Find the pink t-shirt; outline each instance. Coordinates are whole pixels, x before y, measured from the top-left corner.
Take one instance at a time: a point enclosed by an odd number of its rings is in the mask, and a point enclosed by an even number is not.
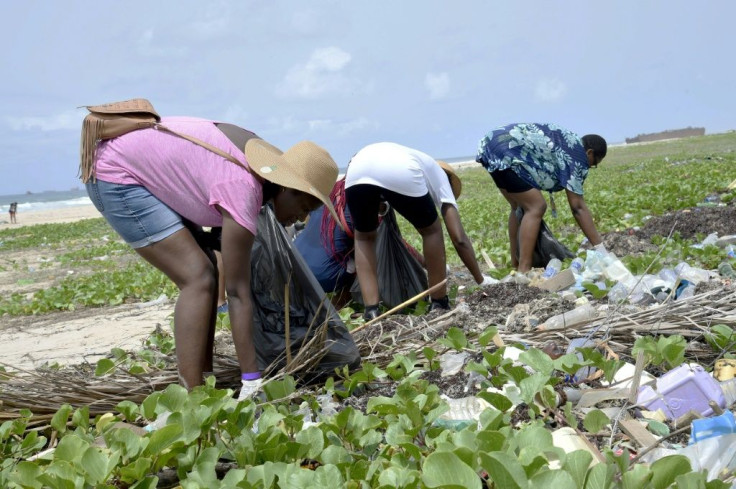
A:
[[[101,142],[96,150],[96,175],[98,179],[111,183],[141,185],[183,217],[201,226],[213,227],[222,226],[222,216],[214,206],[219,205],[230,213],[236,221],[255,235],[257,231],[257,217],[262,204],[262,185],[250,172],[209,150],[175,135],[156,129],[145,129],[133,131],[114,139]],[[247,165],[242,149],[235,146],[215,125],[214,121],[189,117],[163,117],[161,123],[175,131],[200,139],[232,155],[239,161]]]

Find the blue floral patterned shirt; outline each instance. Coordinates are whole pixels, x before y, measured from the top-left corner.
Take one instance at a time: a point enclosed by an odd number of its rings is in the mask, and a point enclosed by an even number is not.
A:
[[[580,137],[576,134],[555,124],[523,123],[516,123],[494,129],[485,136],[480,142],[476,159],[489,173],[510,168],[523,180],[536,189],[553,192],[565,189],[579,195],[583,195],[583,183],[588,174],[589,166],[585,150]]]

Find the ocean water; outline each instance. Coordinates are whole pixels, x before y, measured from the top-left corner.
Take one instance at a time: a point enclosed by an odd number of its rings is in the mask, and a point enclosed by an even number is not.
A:
[[[11,195],[0,195],[0,211],[3,215],[7,213],[11,202],[18,202],[18,213],[48,210],[92,204],[87,194],[85,189],[82,187],[63,191],[49,191]],[[466,157],[441,158],[449,164],[474,161],[474,156],[464,156]],[[344,174],[345,168],[340,168],[340,175]]]
[[[11,195],[0,195],[0,212],[4,214],[8,212],[10,203],[14,202],[18,202],[18,213],[65,208],[70,207],[86,205],[92,205],[85,188],[79,188],[62,191],[49,191]]]

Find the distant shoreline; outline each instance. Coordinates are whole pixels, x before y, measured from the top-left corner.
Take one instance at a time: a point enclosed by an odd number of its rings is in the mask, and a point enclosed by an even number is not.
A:
[[[39,210],[23,212],[19,210],[16,215],[17,224],[10,224],[8,212],[0,215],[0,230],[20,228],[26,226],[39,224],[60,223],[69,223],[85,219],[103,217],[92,204],[69,207]]]

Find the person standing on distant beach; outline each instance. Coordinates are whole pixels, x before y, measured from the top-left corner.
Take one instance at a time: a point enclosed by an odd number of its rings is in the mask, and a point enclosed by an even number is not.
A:
[[[11,202],[9,206],[9,211],[10,223],[12,224],[17,223],[16,215],[17,213],[17,202]]]
[[[601,136],[590,134],[582,137],[556,124],[516,123],[494,129],[481,139],[476,159],[489,173],[511,208],[508,220],[508,228],[512,265],[520,272],[528,272],[532,266],[533,254],[542,219],[547,207],[542,191],[555,192],[564,189],[573,216],[592,245],[599,245],[602,240],[583,198],[583,184],[590,169],[598,166],[607,153],[607,143]],[[520,208],[524,212],[520,223],[515,212]]]
[[[272,203],[277,221],[287,225],[305,217],[322,203],[332,208],[328,196],[337,178],[338,168],[329,153],[312,142],[302,140],[284,153],[252,133],[235,125],[188,117],[169,117],[162,120],[166,127],[209,144],[231,155],[244,166],[237,165],[218,154],[188,140],[155,128],[136,130],[98,144],[95,152],[94,173],[85,183],[90,199],[115,230],[147,261],[166,274],[180,289],[174,312],[175,340],[180,382],[188,390],[203,383],[203,374],[212,372],[218,285],[216,258],[202,249],[182,219],[199,226],[222,228],[221,249],[232,334],[242,375],[242,386],[238,399],[253,397],[261,385],[253,340],[253,307],[251,295],[251,252],[257,230],[258,213],[263,204]]]
[[[485,285],[492,283],[493,279],[482,274],[476,259],[472,243],[464,231],[456,201],[461,192],[462,183],[450,166],[418,150],[390,142],[367,145],[353,156],[347,168],[345,179],[346,202],[352,218],[355,231],[355,259],[358,278],[365,307],[364,319],[369,320],[379,316],[376,245],[379,207],[384,200],[414,226],[422,237],[424,259],[430,288],[446,279],[446,259],[443,233],[437,210],[438,206],[452,242],[459,256],[478,284]],[[430,310],[450,309],[445,285],[432,292]]]

